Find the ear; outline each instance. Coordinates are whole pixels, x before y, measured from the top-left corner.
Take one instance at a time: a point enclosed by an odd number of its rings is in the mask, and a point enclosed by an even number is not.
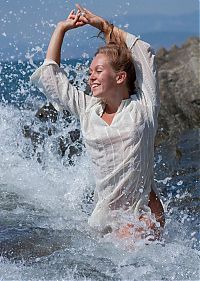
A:
[[[117,74],[116,78],[117,84],[121,84],[124,83],[127,77],[127,73],[124,71],[119,71]]]

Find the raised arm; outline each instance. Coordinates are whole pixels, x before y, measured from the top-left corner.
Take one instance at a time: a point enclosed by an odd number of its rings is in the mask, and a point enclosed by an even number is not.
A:
[[[42,66],[35,71],[31,77],[31,81],[44,93],[54,106],[56,109],[61,111],[66,108],[67,109],[78,118],[80,118],[80,114],[85,111],[87,105],[90,101],[91,97],[78,90],[72,85],[70,83],[64,70],[59,67],[60,63],[61,49],[65,33],[72,29],[85,25],[85,23],[79,20],[81,12],[79,10],[76,14],[72,10],[67,19],[58,23],[54,31],[49,44],[45,60]]]
[[[48,48],[46,56],[46,59],[55,61],[58,65],[60,64],[61,50],[62,45],[65,33],[71,29],[73,29],[84,25],[85,24],[84,22],[80,22],[79,20],[81,13],[78,9],[76,15],[73,9],[69,15],[67,19],[58,23],[51,38]]]

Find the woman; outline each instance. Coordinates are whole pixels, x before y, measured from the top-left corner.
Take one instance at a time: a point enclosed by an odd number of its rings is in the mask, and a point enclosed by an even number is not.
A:
[[[93,163],[96,177],[96,186],[95,193],[96,205],[88,223],[103,233],[114,231],[120,237],[129,237],[135,231],[143,234],[150,229],[155,231],[157,223],[162,227],[164,226],[164,212],[153,179],[154,145],[154,138],[156,133],[159,104],[158,90],[154,56],[149,45],[133,35],[126,33],[110,24],[102,18],[94,14],[77,4],[78,11],[70,13],[67,19],[58,24],[52,36],[44,63],[31,77],[32,82],[42,89],[58,111],[66,108],[79,118],[84,139]],[[61,48],[65,33],[74,28],[83,26],[89,24],[97,28],[104,33],[107,45],[98,49],[90,67],[89,83],[92,93],[91,97],[78,90],[70,84],[64,71],[59,67]],[[137,221],[143,224],[135,228]],[[137,90],[134,83],[137,82]]]

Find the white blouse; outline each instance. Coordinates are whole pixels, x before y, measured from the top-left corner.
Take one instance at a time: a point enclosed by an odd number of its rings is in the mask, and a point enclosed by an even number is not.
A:
[[[148,204],[149,194],[152,188],[157,193],[154,183],[153,175],[154,153],[154,142],[157,126],[157,118],[159,107],[159,99],[157,78],[157,74],[155,64],[155,56],[149,44],[142,41],[137,37],[127,33],[126,44],[131,49],[134,60],[138,88],[137,93],[122,101],[114,118],[110,126],[101,117],[104,110],[105,104],[98,98],[87,95],[70,84],[66,74],[58,65],[57,63],[51,60],[45,60],[42,66],[39,67],[31,77],[31,81],[41,89],[52,103],[57,110],[67,109],[78,118],[80,119],[81,128],[85,143],[93,163],[96,179],[96,187],[95,191],[96,205],[89,219],[89,223],[92,227],[102,230],[108,226],[116,228],[122,222],[123,213],[134,215],[138,216],[141,211],[149,212]]]

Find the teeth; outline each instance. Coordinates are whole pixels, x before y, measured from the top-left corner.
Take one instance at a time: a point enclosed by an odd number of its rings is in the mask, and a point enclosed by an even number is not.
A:
[[[96,84],[93,84],[91,87],[92,89],[98,87],[100,85]]]

